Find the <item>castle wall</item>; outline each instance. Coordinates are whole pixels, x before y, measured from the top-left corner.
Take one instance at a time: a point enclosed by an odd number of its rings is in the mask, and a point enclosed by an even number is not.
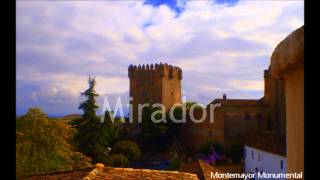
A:
[[[197,152],[201,145],[206,144],[204,143],[208,140],[212,140],[218,142],[222,144],[224,143],[224,109],[219,107],[216,107],[214,113],[214,123],[210,123],[210,120],[209,109],[206,109],[207,115],[207,117],[204,122],[200,123],[195,123],[188,119],[186,124],[182,124],[181,130],[180,133],[180,140],[190,149],[195,152]],[[199,112],[195,111],[195,115],[196,119],[200,119],[202,115],[201,111]]]
[[[252,129],[266,128],[267,124],[266,120],[269,115],[269,107],[262,105],[257,105],[257,100],[223,100],[222,107],[216,107],[214,110],[214,123],[210,123],[210,110],[208,105],[207,110],[207,116],[206,120],[202,123],[193,123],[188,120],[188,124],[182,125],[180,135],[181,139],[185,145],[194,151],[197,151],[201,145],[205,144],[207,140],[215,141],[227,146],[233,143],[244,143],[244,137],[246,133]]]
[[[244,142],[244,138],[247,132],[253,130],[261,129],[265,129],[267,125],[266,119],[267,119],[269,115],[269,111],[268,107],[258,105],[254,106],[244,106],[246,105],[238,107],[239,106],[228,106],[224,107],[224,113],[225,111],[224,118],[225,125],[224,127],[225,135],[224,139],[225,139],[224,143],[226,146],[230,145],[234,143],[240,143],[242,144],[246,142]]]

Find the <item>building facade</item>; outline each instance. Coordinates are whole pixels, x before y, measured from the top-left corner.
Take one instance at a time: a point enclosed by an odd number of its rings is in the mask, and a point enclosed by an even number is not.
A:
[[[255,148],[248,146],[244,146],[244,169],[245,173],[254,173],[256,177],[258,176],[258,172],[263,175],[263,172],[268,173],[275,173],[273,174],[282,173],[286,173],[286,165],[287,167],[286,157],[278,154],[273,153],[260,149]]]

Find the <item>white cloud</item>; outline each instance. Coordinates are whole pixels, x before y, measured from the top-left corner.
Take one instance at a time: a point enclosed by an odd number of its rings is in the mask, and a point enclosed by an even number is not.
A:
[[[234,88],[232,89],[247,90],[254,90],[263,91],[264,87],[264,81],[258,80],[233,80],[228,83]]]
[[[19,87],[17,94],[17,102],[22,103],[30,99],[41,103],[41,97],[46,96],[50,101],[51,110],[59,110],[54,105],[70,102],[74,105],[79,101],[79,93],[87,88],[87,78],[89,74],[97,76],[97,92],[103,95],[125,96],[129,89],[129,81],[127,77],[127,67],[131,64],[153,63],[161,61],[180,66],[183,70],[183,93],[196,101],[209,102],[213,99],[221,96],[222,92],[229,92],[231,97],[258,98],[262,95],[263,70],[267,68],[271,54],[276,45],[292,31],[303,25],[303,1],[239,1],[235,6],[228,6],[224,4],[217,4],[212,1],[188,1],[182,0],[177,4],[185,10],[177,17],[175,12],[167,6],[152,7],[140,1],[79,1],[75,2],[63,1],[54,2],[50,1],[17,1],[17,83]],[[34,90],[26,92],[26,85],[34,86]]]

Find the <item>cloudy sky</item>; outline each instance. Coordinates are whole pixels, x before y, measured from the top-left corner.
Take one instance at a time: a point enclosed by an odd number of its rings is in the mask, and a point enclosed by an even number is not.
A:
[[[130,64],[141,64],[165,62],[181,67],[183,71],[182,88],[182,94],[190,100],[206,104],[216,98],[220,98],[224,92],[230,98],[261,98],[263,94],[263,70],[267,68],[270,62],[270,56],[277,44],[291,32],[304,24],[304,1],[248,1],[232,1],[214,0],[191,1],[185,0],[149,1],[131,1],[17,1],[16,14],[16,106],[17,114],[23,114],[31,107],[40,107],[50,115],[62,115],[80,112],[77,108],[82,99],[79,94],[87,88],[87,79],[89,75],[95,76],[97,81],[96,89],[100,95],[98,102],[102,107],[103,97],[107,97],[113,105],[117,97],[121,97],[124,104],[128,102],[129,80],[127,74],[127,69]]]

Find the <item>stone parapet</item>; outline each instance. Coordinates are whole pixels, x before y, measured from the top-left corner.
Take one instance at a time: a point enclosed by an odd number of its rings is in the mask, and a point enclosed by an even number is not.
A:
[[[270,69],[272,77],[283,77],[286,73],[291,71],[299,64],[304,64],[304,26],[303,26],[293,32],[282,41],[278,44],[273,53],[271,59]]]
[[[156,62],[153,66],[153,64],[139,65],[130,65],[128,68],[128,74],[129,78],[132,78],[140,75],[143,76],[148,76],[153,75],[155,76],[166,77],[170,79],[174,78],[178,78],[180,81],[182,78],[182,71],[180,67],[169,65],[167,63],[163,64],[162,63],[158,64]]]

